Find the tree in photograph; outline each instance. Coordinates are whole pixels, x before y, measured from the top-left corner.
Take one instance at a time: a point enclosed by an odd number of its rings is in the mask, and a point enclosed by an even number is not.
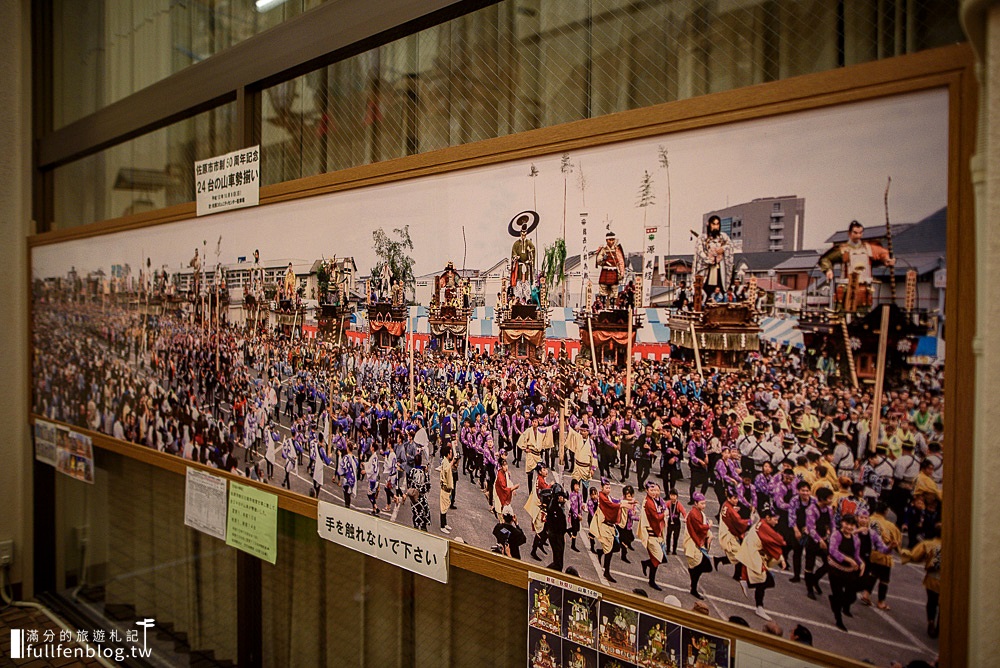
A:
[[[415,279],[413,273],[414,260],[410,255],[414,247],[409,232],[409,225],[402,228],[395,228],[391,231],[396,238],[392,238],[381,227],[373,231],[373,248],[380,261],[370,270],[373,278],[380,275],[383,266],[388,265],[393,279],[401,281],[405,294],[408,290],[411,294],[415,287]]]
[[[641,182],[636,205],[639,208],[643,209],[643,225],[645,228],[647,216],[646,209],[655,203],[655,196],[652,191],[652,175],[646,170],[644,170],[644,175]]]
[[[577,184],[578,188],[581,192],[582,202],[584,208],[586,208],[585,193],[589,184],[584,172],[581,161],[577,166]]]
[[[318,298],[321,303],[326,303],[326,299],[329,289],[331,273],[327,266],[327,261],[323,260],[320,264],[316,272],[318,289]]]
[[[323,258],[320,263],[316,271],[318,291],[317,297],[321,303],[325,304],[330,303],[338,303],[342,301],[345,296],[338,293],[340,277],[337,268],[337,260],[335,256],[329,259]]]
[[[563,288],[561,305],[565,306],[565,290],[566,284],[565,277],[566,245],[564,239],[557,238],[554,243],[546,247],[542,265],[542,272],[550,295],[553,287],[561,285]]]

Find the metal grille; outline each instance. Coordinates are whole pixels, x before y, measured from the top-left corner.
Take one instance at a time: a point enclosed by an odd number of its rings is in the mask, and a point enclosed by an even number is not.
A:
[[[274,667],[307,665],[320,667],[352,665],[389,666],[403,665],[432,666],[516,665],[523,662],[526,643],[526,599],[522,589],[458,568],[451,568],[449,585],[441,584],[318,538],[313,520],[282,511],[280,515],[277,565],[263,564],[263,628],[269,631],[264,644],[264,665]]]
[[[62,229],[92,222],[161,208],[195,200],[193,162],[236,149],[236,104],[231,103],[192,117],[58,168],[54,170],[55,210],[53,229]]]
[[[116,630],[123,639],[128,629],[137,629],[136,620],[156,618],[147,640],[154,659],[162,660],[171,654],[197,656],[205,666],[231,665],[237,658],[236,594],[237,590],[236,551],[218,540],[184,526],[184,477],[96,447],[95,486],[83,485],[64,476],[56,477],[57,532],[61,549],[60,591],[88,621],[80,629]]]
[[[66,125],[268,29],[321,4],[323,0],[53,0],[53,119],[55,129]]]
[[[266,90],[263,105],[263,182],[273,183],[513,133],[879,59],[960,41],[962,36],[953,4],[931,0],[858,0],[824,1],[737,0],[728,2],[689,0],[591,0],[587,3],[550,0],[507,0]]]

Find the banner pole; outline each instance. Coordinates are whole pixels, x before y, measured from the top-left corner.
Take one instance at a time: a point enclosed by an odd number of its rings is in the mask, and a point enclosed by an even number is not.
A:
[[[695,355],[696,367],[700,377],[702,374],[702,366],[696,332],[694,323],[692,321],[689,325],[693,348]]]
[[[587,320],[590,347],[592,356],[592,360],[593,370],[596,378],[598,372],[597,369],[596,352],[594,343],[593,338],[592,323],[592,319],[590,315],[588,315]]]
[[[632,357],[633,315],[631,309],[628,313],[628,328],[627,351],[626,378],[626,408],[631,407],[631,385],[633,361]]]

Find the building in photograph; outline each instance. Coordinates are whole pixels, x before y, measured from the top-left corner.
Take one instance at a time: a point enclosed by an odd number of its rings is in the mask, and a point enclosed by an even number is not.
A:
[[[716,215],[720,217],[722,232],[728,234],[739,249],[746,253],[793,251],[802,250],[805,225],[805,199],[792,196],[766,197],[708,212],[703,215],[701,232],[705,231],[709,217]]]

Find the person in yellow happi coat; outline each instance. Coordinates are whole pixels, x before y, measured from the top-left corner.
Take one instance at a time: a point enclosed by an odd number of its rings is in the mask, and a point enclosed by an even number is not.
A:
[[[940,488],[931,476],[934,470],[935,462],[929,459],[925,459],[920,466],[920,471],[917,476],[913,493],[913,498],[919,498],[925,493],[933,495],[940,501],[942,497]]]
[[[540,427],[538,415],[531,417],[531,424],[519,437],[516,446],[524,451],[529,495],[534,488],[534,475],[537,465],[541,460],[542,451],[553,447],[554,443],[550,429]]]
[[[578,430],[568,428],[565,445],[566,450],[573,453],[574,467],[572,473],[572,479],[580,481],[583,493],[586,497],[593,471],[593,443],[590,437],[590,426],[585,420],[578,425]]]
[[[785,540],[776,529],[780,519],[769,503],[765,503],[760,512],[761,519],[748,530],[739,549],[734,558],[741,567],[741,582],[746,596],[747,587],[754,590],[756,615],[770,622],[771,617],[765,610],[763,604],[766,590],[775,586],[773,575],[769,571],[769,567],[778,563],[781,568],[785,568],[784,552]]]
[[[446,534],[451,533],[451,527],[447,524],[446,515],[451,503],[451,493],[454,488],[454,467],[456,463],[454,459],[454,454],[450,445],[445,445],[443,452],[443,459],[440,472],[440,494],[439,498],[440,512],[440,527],[442,532]]]
[[[927,633],[929,637],[934,638],[938,637],[938,609],[941,585],[942,544],[938,534],[939,529],[935,527],[928,532],[925,540],[920,543],[912,550],[902,550],[901,555],[903,565],[911,562],[924,564],[925,576],[923,582],[927,596],[926,610],[927,614]]]

